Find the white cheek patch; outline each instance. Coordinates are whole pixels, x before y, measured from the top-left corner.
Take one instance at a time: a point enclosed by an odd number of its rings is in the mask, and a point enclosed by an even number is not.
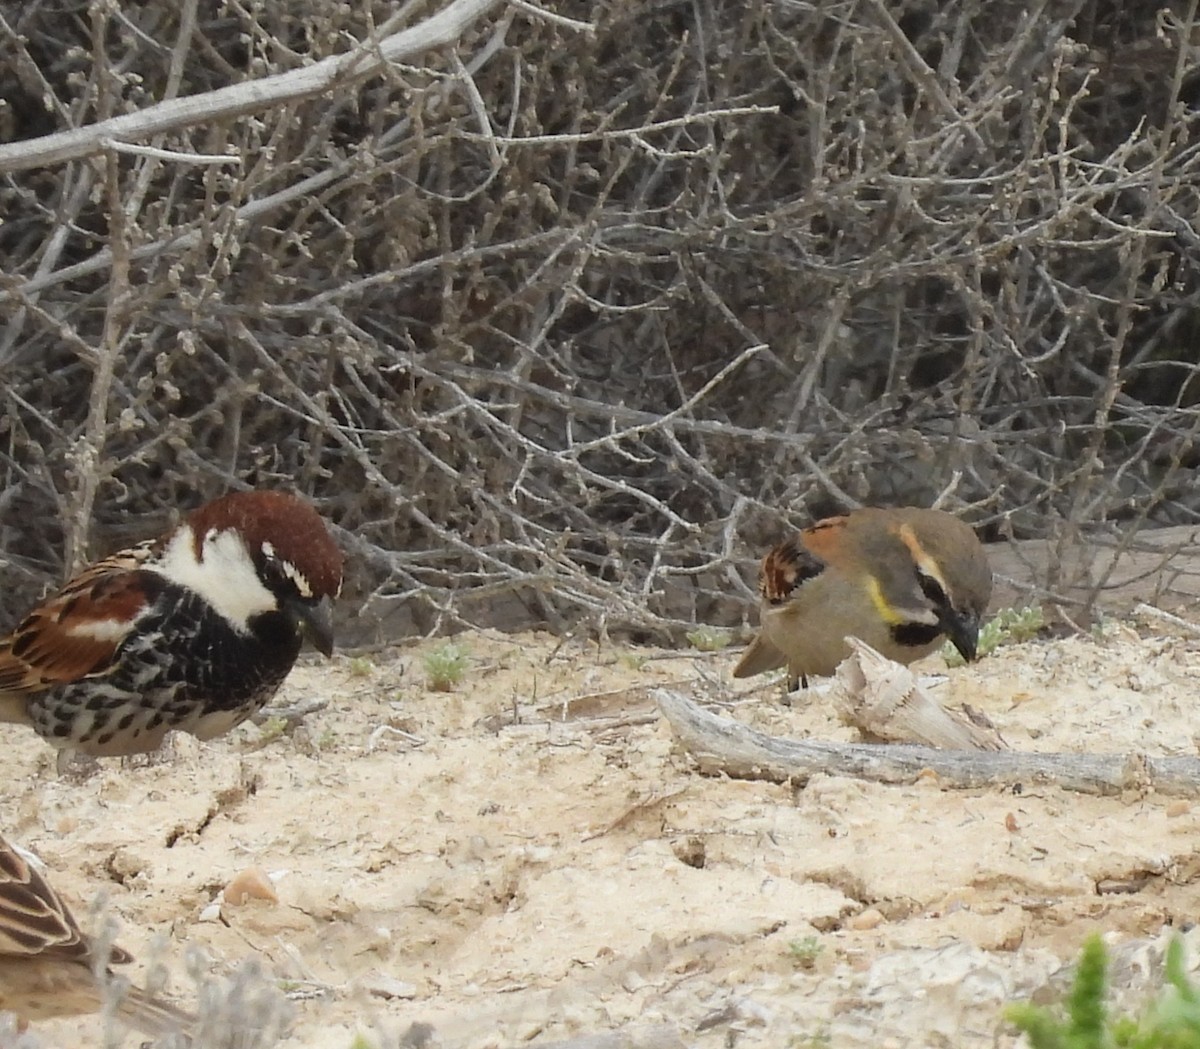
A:
[[[194,536],[191,528],[185,525],[171,539],[157,565],[147,567],[156,570],[171,582],[194,591],[216,610],[237,630],[245,633],[250,617],[278,609],[275,597],[262,583],[241,537],[235,531],[210,531],[203,538],[201,559],[197,560],[194,553]]]

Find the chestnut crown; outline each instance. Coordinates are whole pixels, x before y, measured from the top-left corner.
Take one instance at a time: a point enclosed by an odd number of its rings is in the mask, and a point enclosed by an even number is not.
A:
[[[344,559],[324,521],[310,503],[298,496],[276,491],[232,492],[201,506],[186,519],[191,528],[197,561],[202,557],[205,538],[213,533],[233,530],[239,533],[260,574],[267,580],[274,574],[289,579],[301,598],[335,598],[341,590]]]

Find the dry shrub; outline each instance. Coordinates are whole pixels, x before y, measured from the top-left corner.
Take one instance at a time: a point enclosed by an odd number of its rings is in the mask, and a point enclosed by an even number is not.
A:
[[[1197,213],[1192,9],[1109,2],[989,2],[607,1],[556,4],[553,16],[497,6],[450,48],[293,104],[184,127],[146,141],[166,151],[240,158],[227,164],[121,152],[6,174],[0,184],[0,367],[4,368],[3,531],[11,616],[68,563],[161,526],[169,512],[239,484],[287,486],[311,495],[336,524],[353,559],[362,637],[531,621],[665,635],[697,621],[736,622],[744,610],[743,563],[790,521],[857,503],[929,502],[943,492],[993,535],[1195,519]],[[2,7],[0,81],[4,137],[21,140],[300,67],[365,41],[395,5],[276,2],[42,2]]]

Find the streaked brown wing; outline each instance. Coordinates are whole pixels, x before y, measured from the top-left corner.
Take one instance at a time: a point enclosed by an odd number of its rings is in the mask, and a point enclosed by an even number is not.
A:
[[[155,544],[151,541],[121,552],[89,567],[59,592],[31,611],[11,635],[0,642],[0,692],[29,693],[103,672],[110,665],[117,648],[147,604],[146,577],[139,569],[152,554]]]
[[[36,869],[6,840],[0,837],[0,956],[42,956],[51,955],[63,958],[86,960],[90,954],[90,946],[67,907]]]
[[[845,517],[835,517],[822,520],[810,528],[797,532],[770,550],[764,557],[760,568],[759,587],[762,598],[769,604],[780,604],[787,601],[798,586],[820,574],[827,566],[830,557],[825,551],[835,544],[845,524]]]

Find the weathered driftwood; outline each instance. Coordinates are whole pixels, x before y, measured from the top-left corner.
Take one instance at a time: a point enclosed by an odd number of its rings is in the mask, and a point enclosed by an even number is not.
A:
[[[815,774],[841,775],[888,783],[911,783],[923,774],[935,774],[943,785],[962,789],[989,786],[1054,786],[1087,793],[1108,794],[1147,789],[1170,795],[1200,794],[1200,759],[1188,757],[1160,757],[1141,754],[1090,754],[963,751],[941,750],[923,746],[880,744],[848,744],[784,739],[767,735],[731,719],[710,713],[677,692],[657,688],[652,694],[675,735],[705,773],[724,773],[732,777],[804,782]]]
[[[868,739],[921,744],[948,750],[1000,750],[1008,748],[994,727],[975,724],[963,713],[945,708],[922,687],[916,675],[906,667],[887,658],[858,638],[846,637],[852,654],[839,665],[830,695],[844,722],[858,728]]]

